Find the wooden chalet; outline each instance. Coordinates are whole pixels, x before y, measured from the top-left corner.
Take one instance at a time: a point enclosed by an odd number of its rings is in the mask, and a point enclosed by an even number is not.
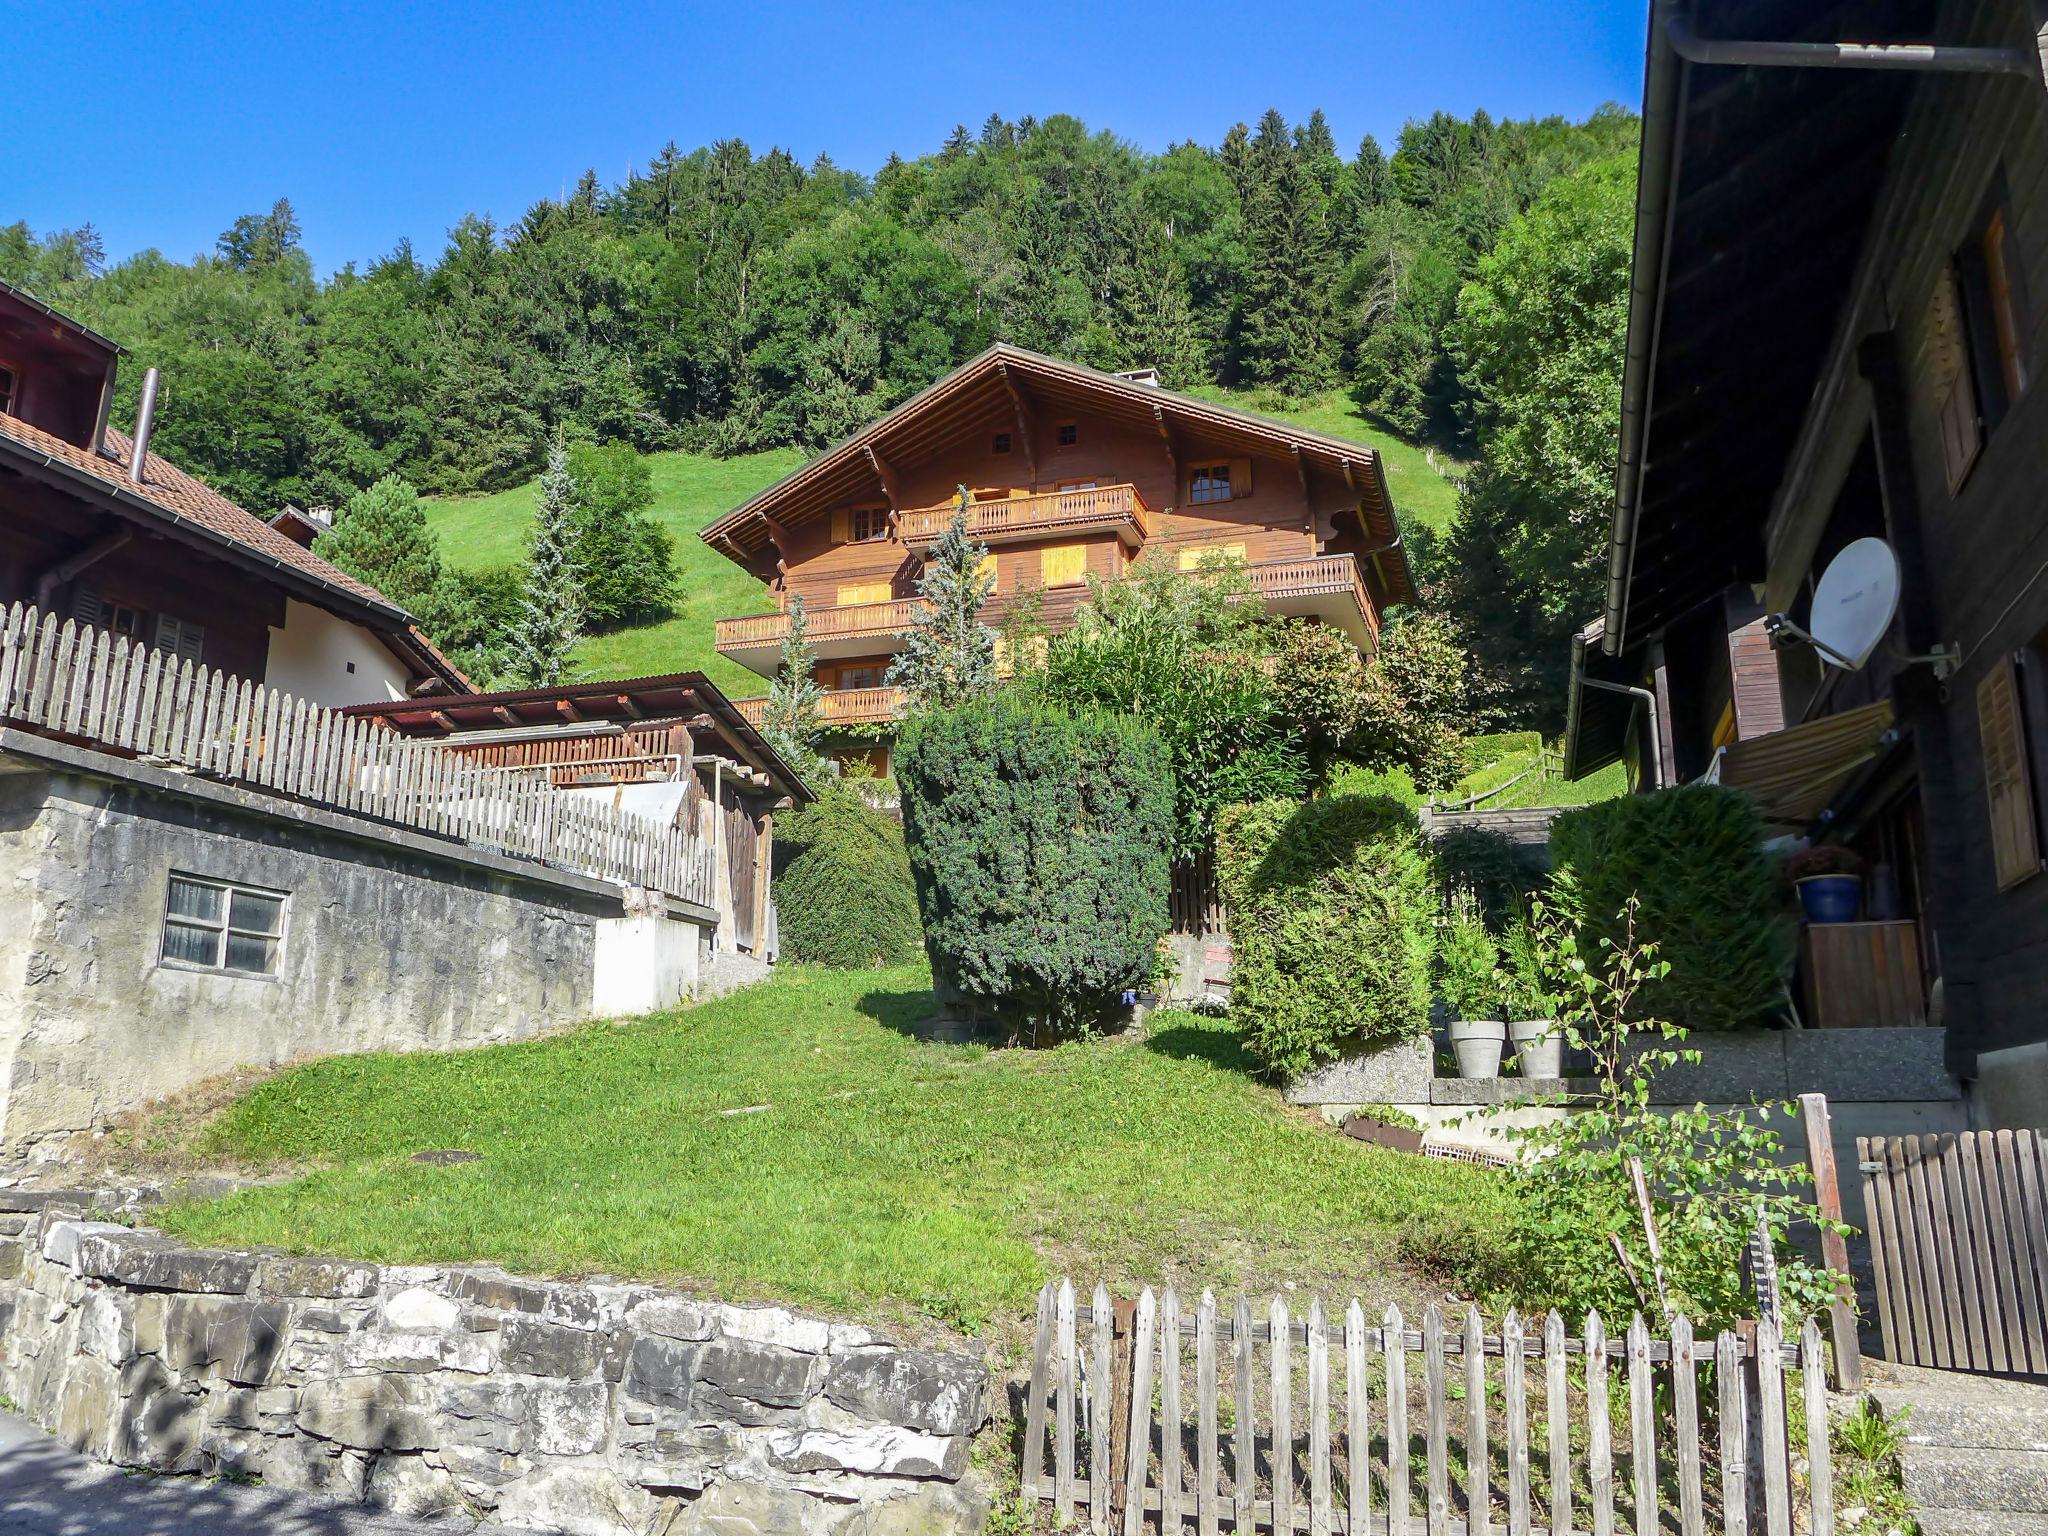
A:
[[[19,602],[324,705],[468,690],[468,682],[434,649],[399,605],[309,551],[310,538],[270,526],[147,448],[160,393],[154,370],[144,384],[141,420],[132,436],[108,423],[121,348],[15,287],[0,283],[0,604]],[[162,382],[162,411],[177,409],[177,380]]]
[[[2048,889],[2040,828],[2048,808],[2048,402],[2038,380],[2048,364],[2048,27],[2028,0],[1879,0],[1846,8],[1772,0],[1652,0],[1618,489],[1604,613],[1575,642],[1567,757],[1575,775],[1625,758],[1642,788],[1709,777],[1750,789],[1777,830],[1850,843],[1872,860],[1864,924],[1834,941],[1855,952],[1807,957],[1806,976],[1835,979],[1807,997],[1808,1023],[1946,1021],[1952,1065],[1978,1082],[1978,1110],[1990,1124],[2036,1124],[2048,1093]],[[1768,615],[1806,625],[1818,576],[1845,545],[1866,535],[1885,539],[1899,560],[1904,590],[1891,631],[1863,669],[1844,671],[1804,644],[1770,645]]]
[[[719,652],[769,678],[775,673],[791,595],[801,594],[818,656],[826,722],[886,764],[886,740],[902,703],[884,676],[915,613],[924,557],[953,516],[959,487],[968,489],[972,535],[988,548],[995,585],[987,616],[995,624],[1023,594],[1036,594],[1045,627],[1058,631],[1087,599],[1089,577],[1115,578],[1142,556],[1162,556],[1189,568],[1216,555],[1243,562],[1251,582],[1271,610],[1331,622],[1370,652],[1386,607],[1414,596],[1395,511],[1375,450],[1159,388],[1141,375],[1113,375],[998,344],[707,527],[701,537],[768,584],[777,611],[718,621]],[[738,701],[757,720],[766,700]]]

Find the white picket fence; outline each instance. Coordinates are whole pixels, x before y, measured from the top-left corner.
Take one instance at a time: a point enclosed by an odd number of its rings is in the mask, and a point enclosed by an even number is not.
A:
[[[1041,1291],[1021,1469],[1024,1496],[1050,1502],[1061,1526],[1081,1514],[1096,1536],[1236,1532],[1320,1536],[1447,1536],[1616,1534],[1704,1536],[1710,1527],[1733,1536],[1835,1536],[1824,1352],[1817,1321],[1788,1346],[1768,1319],[1749,1333],[1695,1340],[1689,1320],[1675,1317],[1666,1339],[1654,1339],[1638,1314],[1620,1338],[1609,1338],[1596,1312],[1573,1337],[1555,1311],[1533,1332],[1511,1310],[1498,1333],[1486,1333],[1476,1307],[1451,1320],[1432,1304],[1414,1330],[1396,1306],[1371,1323],[1356,1300],[1335,1320],[1314,1299],[1303,1322],[1277,1297],[1257,1320],[1245,1299],[1224,1315],[1206,1290],[1190,1316],[1172,1290],[1144,1290],[1119,1337],[1105,1286],[1079,1308],[1070,1280]],[[1797,1514],[1788,1439],[1787,1366],[1802,1368],[1806,1486]],[[1541,1382],[1540,1449],[1532,1440],[1532,1382]],[[1618,1459],[1613,1421],[1625,1381],[1626,1410]],[[1332,1378],[1332,1351],[1343,1361],[1341,1391]],[[1420,1488],[1414,1434],[1421,1430]]]
[[[0,626],[0,720],[321,806],[667,894],[708,907],[716,906],[715,849],[678,828],[480,767],[439,745],[410,740],[385,727],[174,656],[111,632],[64,621],[16,603]]]

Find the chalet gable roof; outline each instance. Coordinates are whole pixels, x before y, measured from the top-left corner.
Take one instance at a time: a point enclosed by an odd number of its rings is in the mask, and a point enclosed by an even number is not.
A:
[[[1398,598],[1413,593],[1381,457],[1373,448],[999,342],[704,528],[701,538],[746,565],[771,559],[769,521],[793,523],[881,492],[892,462],[917,463],[993,431],[1017,430],[1022,420],[1075,408],[1165,434],[1174,429],[1199,433],[1203,440],[1252,452],[1292,456],[1353,494]]]

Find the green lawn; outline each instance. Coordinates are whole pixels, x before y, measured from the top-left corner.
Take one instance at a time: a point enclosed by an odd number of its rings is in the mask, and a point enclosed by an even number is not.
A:
[[[907,1312],[970,1330],[1022,1316],[1045,1275],[1264,1290],[1287,1280],[1379,1304],[1423,1298],[1427,1288],[1394,1261],[1392,1235],[1411,1214],[1487,1219],[1501,1209],[1497,1174],[1356,1144],[1295,1110],[1249,1076],[1229,1023],[1160,1014],[1145,1041],[1081,1044],[1043,1052],[917,1043],[904,1030],[934,1009],[922,968],[852,973],[790,967],[762,986],[677,1014],[463,1053],[353,1056],[307,1064],[263,1083],[198,1136],[201,1153],[249,1166],[281,1160],[315,1170],[291,1182],[161,1212],[160,1224],[198,1242],[260,1244],[390,1262],[492,1261],[528,1274],[608,1274],[698,1284],[730,1299],[771,1298],[884,1320]],[[481,1161],[445,1167],[412,1163],[412,1153],[445,1147],[477,1151]],[[146,1124],[132,1150],[158,1153]]]
[[[1535,765],[1542,742],[1537,732],[1527,731],[1494,736],[1468,738],[1466,746],[1473,769],[1441,798],[1451,803],[1504,785],[1508,786],[1476,808],[1481,810],[1582,805],[1627,794],[1626,768],[1620,762],[1576,781],[1562,780],[1553,773],[1522,776]],[[1555,771],[1558,748],[1552,747],[1552,766]]]
[[[622,678],[692,670],[703,671],[735,698],[765,692],[766,680],[715,653],[713,624],[717,618],[771,611],[764,585],[697,538],[698,530],[800,465],[806,456],[798,449],[783,449],[723,459],[701,454],[666,452],[647,456],[656,495],[651,515],[669,532],[676,551],[679,596],[673,616],[659,623],[592,637],[578,649],[578,666],[593,676]],[[513,565],[522,559],[533,516],[534,490],[532,483],[488,496],[427,502],[428,523],[439,534],[443,559],[460,568],[481,569]]]

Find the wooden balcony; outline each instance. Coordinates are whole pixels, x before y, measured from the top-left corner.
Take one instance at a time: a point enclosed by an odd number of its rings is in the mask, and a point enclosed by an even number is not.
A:
[[[968,510],[969,533],[979,542],[991,546],[1059,535],[1111,531],[1127,546],[1136,549],[1152,534],[1152,513],[1133,484],[1114,484],[1089,489],[1050,492],[970,503]],[[898,534],[906,547],[922,552],[936,542],[953,518],[957,504],[949,502],[941,506],[906,510],[899,515]]]
[[[849,689],[829,689],[824,692],[821,714],[827,726],[851,726],[892,723],[901,717],[905,702],[904,690],[894,687],[876,687]],[[748,720],[758,729],[764,724],[769,698],[762,696],[733,701]]]
[[[887,652],[924,606],[920,598],[904,598],[887,602],[811,608],[807,612],[810,641],[820,656],[831,657]],[[717,620],[714,641],[718,652],[766,676],[772,674],[782,642],[788,633],[789,617],[787,612]]]
[[[1366,588],[1357,558],[1346,554],[1253,563],[1245,567],[1246,574],[1270,611],[1291,616],[1314,616],[1336,625],[1361,647],[1376,646],[1380,616]]]

